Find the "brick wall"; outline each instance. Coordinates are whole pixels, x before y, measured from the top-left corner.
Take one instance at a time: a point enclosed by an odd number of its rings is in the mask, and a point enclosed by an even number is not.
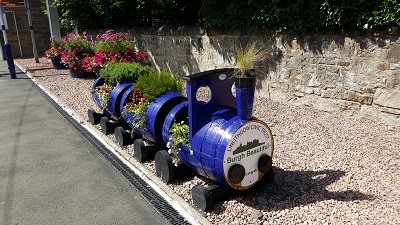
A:
[[[39,57],[44,55],[42,54],[48,49],[50,45],[49,39],[50,35],[50,31],[49,26],[47,15],[44,14],[42,10],[42,4],[40,0],[30,0],[29,3],[30,5],[32,22],[36,43],[37,48]],[[29,58],[33,57],[33,51],[32,42],[27,13],[27,11],[25,8],[15,7],[5,7],[5,11],[14,11],[15,13],[21,44],[23,58]],[[7,37],[12,49],[13,57],[17,58],[21,57],[21,55],[17,37],[17,34],[14,21],[15,21],[12,13],[6,13],[7,17],[8,30],[7,31]],[[4,44],[3,36],[1,33],[1,43]]]

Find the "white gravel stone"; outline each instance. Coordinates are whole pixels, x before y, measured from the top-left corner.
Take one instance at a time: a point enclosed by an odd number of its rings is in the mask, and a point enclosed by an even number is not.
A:
[[[265,186],[255,188],[240,197],[233,197],[223,202],[218,203],[209,211],[203,214],[212,224],[362,224],[395,225],[400,224],[400,153],[400,128],[364,119],[333,115],[306,108],[292,106],[257,97],[254,108],[254,115],[268,124],[272,131],[275,143],[274,160],[275,178],[274,182]],[[74,111],[86,121],[88,108],[97,108],[89,92],[94,79],[74,79],[69,76],[68,70],[53,70],[50,63],[42,57],[37,65],[33,59],[16,59],[16,62],[33,75],[34,79],[59,99],[61,103]],[[191,196],[191,188],[197,184],[210,185],[215,183],[201,176],[192,176],[188,178],[174,181],[169,185],[179,195],[193,204]],[[155,173],[154,160],[143,163],[151,172]],[[122,148],[132,155],[133,151],[132,145]],[[264,219],[259,220],[258,214]]]

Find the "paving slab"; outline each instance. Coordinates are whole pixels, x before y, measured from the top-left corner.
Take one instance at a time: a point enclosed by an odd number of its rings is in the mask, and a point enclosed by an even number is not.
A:
[[[9,73],[6,61],[0,61],[0,224],[167,224],[166,220],[156,211],[106,159],[54,108],[44,96],[33,84],[27,76],[17,69],[17,79],[11,79]]]

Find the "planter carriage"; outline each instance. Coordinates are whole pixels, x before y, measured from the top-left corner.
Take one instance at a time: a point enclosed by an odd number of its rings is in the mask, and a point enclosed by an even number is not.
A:
[[[233,69],[228,68],[208,71],[183,77],[186,82],[187,99],[178,93],[170,92],[159,96],[150,104],[146,113],[147,125],[139,130],[134,125],[135,115],[119,115],[117,111],[121,112],[122,107],[126,102],[127,97],[132,92],[132,88],[120,88],[115,95],[115,102],[105,111],[105,115],[112,118],[122,118],[134,132],[143,138],[134,141],[134,147],[135,157],[142,162],[155,153],[156,174],[166,183],[183,174],[187,173],[187,168],[218,183],[218,185],[210,187],[205,187],[201,185],[195,186],[192,190],[194,205],[203,210],[207,210],[216,202],[238,192],[250,189],[257,184],[273,177],[272,160],[274,145],[271,131],[266,123],[253,117],[252,112],[254,97],[255,78],[236,78]],[[181,144],[177,156],[182,163],[177,166],[172,163],[172,158],[166,150],[167,141],[171,139],[169,131],[173,123],[182,121],[187,118],[189,123],[189,134],[190,146]],[[115,128],[117,141],[120,145],[132,143],[131,136],[127,134],[124,128],[109,126],[114,123],[102,118],[105,130],[110,127]],[[206,86],[211,91],[210,98],[207,102],[198,101],[196,95],[199,89]],[[99,121],[99,115],[91,108],[88,112],[89,120],[93,124]],[[145,146],[142,139],[152,142],[156,147]],[[231,92],[234,84],[236,84],[235,93]],[[93,99],[97,102],[95,94]]]

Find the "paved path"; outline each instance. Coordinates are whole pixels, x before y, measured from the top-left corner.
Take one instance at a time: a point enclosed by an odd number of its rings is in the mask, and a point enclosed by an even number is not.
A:
[[[0,60],[0,225],[19,224],[143,224],[167,224],[166,220],[154,210],[128,182],[120,173],[113,168],[79,132],[74,128],[56,111],[23,73],[17,71],[17,79],[11,79],[7,67],[6,61]]]

